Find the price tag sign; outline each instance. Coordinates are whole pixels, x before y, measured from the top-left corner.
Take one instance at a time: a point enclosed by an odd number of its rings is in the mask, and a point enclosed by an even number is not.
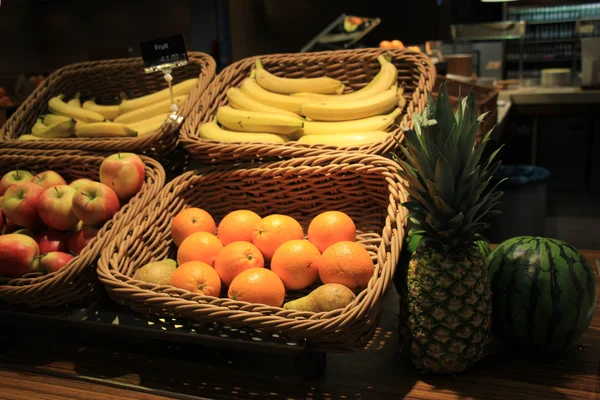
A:
[[[179,34],[170,37],[153,40],[140,43],[140,47],[144,64],[144,69],[146,73],[161,71],[170,70],[176,67],[183,66],[188,63],[188,59],[185,41],[183,35]]]

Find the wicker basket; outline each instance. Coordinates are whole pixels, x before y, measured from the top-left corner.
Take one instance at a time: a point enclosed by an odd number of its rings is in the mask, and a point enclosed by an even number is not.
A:
[[[370,82],[381,68],[377,58],[382,53],[388,53],[398,69],[398,84],[404,86],[404,95],[407,99],[402,120],[385,141],[369,145],[345,147],[300,144],[293,142],[282,144],[252,143],[223,143],[199,138],[199,127],[204,123],[212,121],[219,107],[227,103],[226,93],[229,88],[239,86],[249,75],[258,57],[251,57],[232,64],[221,72],[205,92],[200,101],[197,113],[192,113],[181,128],[180,134],[181,142],[193,158],[208,163],[228,162],[234,160],[248,160],[274,157],[289,158],[321,154],[332,150],[353,151],[369,154],[377,154],[384,155],[397,146],[403,135],[402,128],[412,127],[412,116],[415,111],[421,111],[426,105],[427,93],[431,91],[435,78],[435,68],[427,56],[410,50],[395,50],[364,49],[360,50],[331,51],[310,53],[267,55],[260,57],[265,68],[276,75],[291,78],[313,77],[325,75],[341,80],[349,89],[356,91]]]
[[[102,251],[119,230],[128,225],[161,190],[165,182],[165,172],[161,165],[153,159],[142,156],[145,166],[145,182],[141,190],[109,221],[105,223],[96,236],[81,252],[79,256],[72,259],[67,266],[56,272],[45,275],[34,273],[17,279],[0,278],[0,300],[16,304],[22,303],[35,307],[54,307],[90,299],[98,290],[97,277],[95,271],[95,265]],[[46,151],[7,149],[0,149],[0,174],[3,175],[7,172],[16,168],[40,172],[47,170],[56,171],[68,181],[80,178],[98,180],[98,171],[104,157],[71,151]]]
[[[164,126],[154,133],[135,138],[72,138],[35,141],[22,141],[14,140],[21,135],[30,132],[38,116],[47,112],[47,104],[49,99],[63,92],[68,98],[79,92],[83,98],[95,97],[99,104],[114,104],[122,92],[130,98],[140,97],[165,88],[167,83],[161,73],[145,74],[141,58],[127,58],[74,64],[61,68],[50,75],[18,109],[6,123],[0,132],[0,148],[77,150],[106,153],[123,152],[132,152],[149,156],[163,163],[166,169],[180,167],[185,157],[183,151],[180,157],[175,157],[171,154],[178,144],[178,134],[176,129]],[[215,75],[216,63],[208,54],[198,53],[189,53],[189,62],[187,66],[175,69],[172,74],[175,82],[195,77],[200,77],[197,87],[190,93],[190,97],[180,109],[180,114],[186,117],[192,112],[200,97]]]
[[[399,205],[405,198],[394,162],[380,156],[344,153],[295,159],[257,166],[246,164],[237,169],[232,166],[219,166],[187,172],[167,184],[161,193],[131,225],[117,236],[114,247],[105,249],[98,264],[98,276],[113,299],[141,313],[220,324],[231,327],[244,327],[277,334],[298,340],[307,339],[317,350],[342,352],[362,349],[372,336],[384,304],[384,296],[391,279],[400,253],[404,231],[404,209]],[[323,313],[290,311],[280,308],[195,294],[169,286],[159,286],[131,279],[136,270],[151,261],[168,257],[175,258],[176,250],[170,236],[171,219],[186,207],[200,207],[211,213],[217,222],[226,214],[237,209],[250,209],[264,216],[273,213],[287,214],[296,218],[306,230],[312,218],[323,211],[340,210],[350,215],[357,225],[357,241],[366,247],[375,263],[374,273],[366,289],[359,294],[355,301],[342,310]],[[287,293],[287,300],[304,295],[308,291]]]

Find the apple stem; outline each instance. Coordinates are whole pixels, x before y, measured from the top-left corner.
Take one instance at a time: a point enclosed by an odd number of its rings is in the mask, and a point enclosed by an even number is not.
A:
[[[60,197],[60,193],[55,185],[54,188],[58,196]]]
[[[90,193],[81,192],[81,194],[89,198],[93,198],[94,197],[89,194]]]

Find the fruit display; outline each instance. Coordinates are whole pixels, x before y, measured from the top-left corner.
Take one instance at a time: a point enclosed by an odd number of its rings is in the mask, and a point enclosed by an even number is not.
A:
[[[446,88],[442,87],[436,103],[430,97],[425,112],[414,114],[415,129],[405,132],[405,141],[401,149],[406,159],[396,158],[402,169],[398,171],[404,181],[410,201],[404,204],[408,210],[413,227],[422,238],[411,258],[408,269],[401,279],[403,283],[401,306],[401,331],[407,351],[418,368],[439,373],[457,373],[463,371],[481,358],[490,336],[492,305],[491,290],[485,260],[475,243],[478,234],[488,227],[487,220],[498,213],[494,209],[501,195],[494,187],[486,188],[499,163],[492,161],[497,152],[482,162],[482,154],[490,135],[486,135],[481,145],[476,146],[476,133],[482,120],[479,116],[473,94],[460,101],[461,106],[454,114]]]
[[[273,214],[262,217],[250,210],[234,210],[221,219],[216,230],[214,219],[207,211],[197,208],[187,208],[179,212],[171,221],[171,238],[178,244],[176,269],[173,260],[164,259],[150,262],[136,271],[133,278],[145,282],[163,285],[167,283],[178,288],[212,297],[227,297],[236,300],[281,307],[287,297],[286,309],[291,310],[320,312],[343,308],[354,300],[355,294],[364,289],[374,272],[374,265],[370,254],[363,246],[355,242],[356,230],[354,223],[347,214],[337,211],[324,212],[316,216],[310,223],[306,239],[302,227],[296,219],[287,215]],[[311,288],[315,290],[304,298],[305,291]]]
[[[19,136],[17,140],[35,140],[77,137],[78,138],[126,138],[143,136],[156,131],[164,124],[173,110],[168,88],[151,94],[130,100],[123,100],[118,104],[106,105],[96,103],[94,98],[82,100],[78,92],[73,98],[67,99],[63,93],[48,100],[48,114],[40,115],[29,133]],[[198,79],[194,78],[173,85],[174,102],[179,108],[187,100],[192,89],[196,86]]]
[[[495,337],[507,344],[514,346],[520,351],[532,351],[540,353],[556,352],[575,343],[590,324],[596,309],[597,296],[596,289],[596,277],[586,258],[574,247],[560,240],[538,237],[516,237],[499,244],[488,257],[489,273],[492,284],[494,321],[492,331]]]
[[[14,170],[5,174],[0,181],[0,189],[2,193],[0,207],[0,277],[20,277],[26,274],[36,272],[44,274],[58,271],[78,255],[97,234],[101,226],[107,221],[132,197],[140,190],[145,179],[144,164],[138,156],[130,153],[119,153],[105,158],[99,169],[99,182],[86,179],[76,179],[69,184],[60,174],[53,170],[41,171],[37,174],[24,170]]]
[[[398,70],[387,56],[382,55],[378,57],[380,70],[372,81],[359,90],[345,93],[345,86],[341,81],[324,76],[312,78],[287,78],[276,76],[265,69],[260,59],[256,60],[255,67],[247,78],[237,87],[229,88],[226,93],[228,104],[218,108],[214,120],[201,125],[199,131],[200,138],[224,143],[245,142],[284,143],[295,141],[306,145],[359,146],[382,142],[391,134],[387,130],[395,124],[404,107],[403,87],[398,87]]]

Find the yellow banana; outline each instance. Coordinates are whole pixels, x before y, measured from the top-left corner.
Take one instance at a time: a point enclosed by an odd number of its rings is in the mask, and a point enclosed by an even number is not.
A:
[[[48,103],[48,107],[51,113],[57,114],[86,122],[102,122],[106,119],[102,115],[96,112],[75,107],[69,105],[63,101],[65,95],[61,95],[51,98]]]
[[[171,112],[171,101],[169,97],[167,99],[160,101],[145,107],[136,109],[130,112],[121,115],[115,118],[114,122],[128,124],[148,119],[157,115],[160,114]],[[189,96],[187,95],[182,95],[174,98],[175,104],[180,108]]]
[[[151,118],[137,122],[129,124],[127,125],[133,130],[137,131],[139,137],[151,133],[155,132],[164,124],[170,113],[163,113]]]
[[[81,93],[77,92],[74,98],[71,99],[66,103],[70,106],[81,108],[80,94]]]
[[[354,101],[346,101],[342,102],[336,101],[320,102],[316,102],[304,105],[301,110],[301,114],[314,120],[319,121],[343,121],[360,119],[391,112],[398,104],[398,98],[397,87],[393,86],[384,92],[368,98]]]
[[[304,122],[304,126],[303,131],[304,135],[320,135],[352,132],[373,131],[383,131],[393,124],[396,118],[400,115],[401,111],[398,107],[389,114],[370,117],[358,120],[335,122],[324,122],[308,121]]]
[[[128,113],[135,110],[149,106],[157,102],[170,99],[170,92],[168,87],[162,90],[142,97],[129,100],[123,100],[119,107],[119,113],[122,114]],[[198,83],[198,78],[194,78],[183,81],[177,84],[173,85],[173,95],[175,97],[188,94]]]
[[[37,132],[41,132],[47,129],[47,126],[43,123],[43,119],[41,118],[37,118],[36,123],[33,125],[32,130],[32,134],[36,133]]]
[[[263,88],[274,93],[287,94],[302,92],[319,93],[324,94],[343,93],[344,87],[341,81],[327,77],[305,78],[297,78],[299,79],[277,77],[264,69],[261,62],[258,58],[256,61],[256,73],[255,78],[257,83]]]
[[[399,101],[398,102],[398,106],[401,108],[399,109],[403,109],[406,103],[406,100],[403,95],[404,93],[404,87],[402,86],[398,88],[398,97]]]
[[[259,102],[243,93],[239,88],[230,88],[226,93],[229,103],[229,105],[236,109],[250,111],[272,113],[286,115],[297,119],[304,120],[299,115],[285,110],[267,105]]]
[[[93,137],[97,138],[114,137],[133,137],[137,136],[137,132],[129,127],[128,125],[112,122],[101,122],[99,123],[90,123],[82,125],[77,124],[75,133],[77,137]]]
[[[221,129],[215,122],[208,122],[200,126],[200,137],[204,139],[227,143],[238,142],[254,142],[277,143],[284,143],[290,141],[290,138],[286,136],[269,133],[257,133],[235,132]]]
[[[391,134],[383,131],[364,131],[366,132],[341,133],[321,135],[304,135],[298,139],[297,143],[312,145],[330,145],[339,147],[358,146],[381,142]]]
[[[42,138],[64,138],[72,136],[74,129],[75,125],[75,121],[71,119],[64,121],[57,122],[51,125],[41,125],[38,123],[42,120],[38,118],[38,121],[32,129],[32,135]]]
[[[217,120],[223,126],[231,130],[246,132],[261,132],[283,134],[290,134],[301,129],[303,125],[303,121],[286,115],[265,113],[249,111],[238,110],[229,106],[219,107],[217,114]]]
[[[17,140],[22,141],[36,141],[43,140],[46,138],[41,138],[33,135],[31,134],[25,134],[18,137]]]
[[[71,119],[71,118],[65,116],[52,114],[46,114],[43,119],[43,124],[47,125],[51,125],[57,122],[67,121]]]
[[[358,100],[370,97],[385,91],[398,81],[398,71],[394,64],[386,60],[382,54],[378,59],[381,65],[381,68],[377,75],[366,86],[355,92],[353,92],[336,96],[311,93],[297,93],[290,95],[293,97],[298,97],[321,101],[351,101]]]
[[[278,108],[298,114],[300,114],[301,106],[314,101],[310,99],[295,97],[269,92],[256,83],[256,81],[250,78],[246,78],[243,82],[240,88],[241,92],[259,102],[269,106]]]
[[[84,102],[82,106],[83,109],[94,111],[104,116],[108,120],[114,120],[119,114],[119,105],[98,105],[93,99]]]

